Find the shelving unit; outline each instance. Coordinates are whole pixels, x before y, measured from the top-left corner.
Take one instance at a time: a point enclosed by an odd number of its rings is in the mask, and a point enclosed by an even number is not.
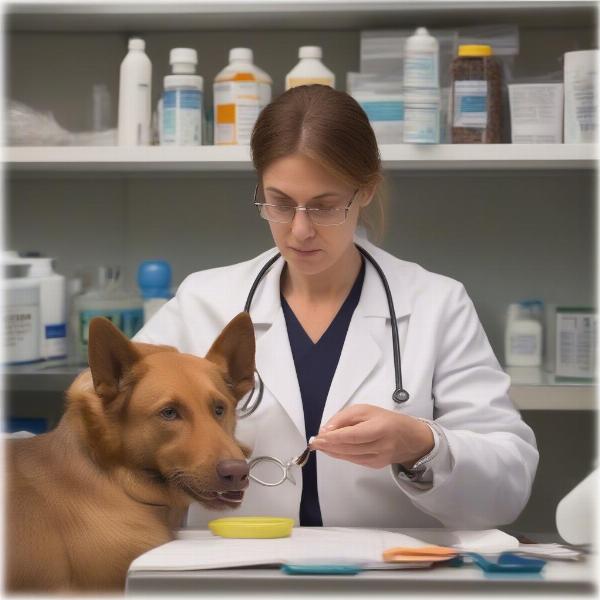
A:
[[[22,175],[58,173],[66,174],[86,172],[127,174],[132,173],[207,172],[249,172],[253,170],[248,146],[156,147],[20,147],[4,148],[4,154],[7,167],[11,172]],[[418,146],[400,145],[382,145],[380,149],[384,169],[389,171],[468,170],[527,170],[554,171],[592,169],[598,159],[598,150],[594,144],[515,145],[507,144],[473,146],[469,145],[450,145]]]

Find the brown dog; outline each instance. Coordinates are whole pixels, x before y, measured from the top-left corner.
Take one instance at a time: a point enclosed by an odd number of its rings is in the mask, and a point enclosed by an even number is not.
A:
[[[99,317],[91,322],[89,341],[89,368],[77,377],[67,392],[66,412],[54,431],[32,438],[10,440],[7,444],[7,588],[14,591],[113,590],[123,589],[128,566],[138,555],[173,538],[172,529],[180,525],[186,509],[193,499],[212,509],[239,506],[249,479],[244,449],[234,438],[236,402],[253,386],[255,343],[251,320],[247,313],[241,313],[228,324],[204,358],[180,353],[171,347],[132,343],[107,320]]]

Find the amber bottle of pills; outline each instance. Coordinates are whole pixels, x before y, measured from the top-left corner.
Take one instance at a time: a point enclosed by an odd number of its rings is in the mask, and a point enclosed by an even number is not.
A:
[[[452,126],[451,135],[452,143],[501,143],[502,121],[502,73],[499,63],[493,58],[491,45],[460,45],[458,51],[458,55],[452,62]]]

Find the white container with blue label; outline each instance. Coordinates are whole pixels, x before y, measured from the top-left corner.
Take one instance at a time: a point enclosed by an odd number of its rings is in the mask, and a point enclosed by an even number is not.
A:
[[[197,59],[197,51],[189,48],[175,48],[170,51],[170,62],[174,74],[164,77],[164,91],[161,108],[160,145],[191,146],[202,145],[203,100],[203,78],[195,74]]]

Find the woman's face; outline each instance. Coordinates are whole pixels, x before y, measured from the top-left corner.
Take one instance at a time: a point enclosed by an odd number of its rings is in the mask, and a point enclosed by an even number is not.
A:
[[[343,255],[351,249],[361,207],[367,206],[373,195],[359,191],[351,205],[345,222],[339,225],[324,226],[313,224],[305,211],[297,212],[291,223],[277,223],[268,221],[276,245],[284,258],[294,269],[306,275],[314,275],[326,271],[335,265]],[[350,201],[357,190],[326,171],[318,162],[300,154],[294,154],[274,161],[263,173],[262,184],[264,202],[272,204],[280,204],[284,203],[296,206],[319,208],[344,208]]]

